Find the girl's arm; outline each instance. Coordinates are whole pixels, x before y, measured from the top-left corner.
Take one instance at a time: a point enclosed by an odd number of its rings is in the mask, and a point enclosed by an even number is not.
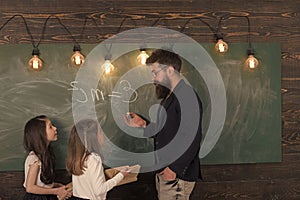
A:
[[[115,176],[107,181],[105,178],[104,170],[100,156],[91,156],[91,157],[88,161],[89,174],[88,175],[92,184],[94,194],[98,196],[99,195],[107,193],[110,190],[114,187],[123,179],[126,174],[125,172],[124,174],[120,172]]]
[[[99,195],[104,194],[111,190],[114,187],[124,178],[124,174],[120,172],[117,174],[112,178],[108,180],[99,179],[94,182],[96,182],[95,184],[94,191],[96,195]],[[104,177],[104,173],[102,171],[103,175]]]
[[[36,185],[38,173],[39,173],[40,167],[38,164],[38,162],[36,162],[29,166],[26,183],[25,182],[26,188],[26,192],[36,194],[53,194],[63,198],[67,197],[67,198],[71,196],[72,194],[65,189],[65,186],[63,186],[56,188],[47,188]]]

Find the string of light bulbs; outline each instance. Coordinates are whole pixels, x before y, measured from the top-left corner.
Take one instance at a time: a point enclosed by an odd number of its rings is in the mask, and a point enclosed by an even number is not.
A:
[[[137,55],[137,60],[139,64],[144,65],[146,64],[146,60],[149,56],[146,51],[146,48],[147,46],[144,42],[142,45],[141,43],[139,50],[140,52],[138,56]],[[121,30],[123,24],[124,24],[127,19],[131,19],[134,23],[135,27],[136,25],[135,21],[128,16],[125,16],[122,21],[119,27],[118,32],[118,34]]]
[[[11,17],[0,27],[0,31],[11,21],[15,18],[18,17],[20,17],[23,21],[28,35],[29,35],[31,42],[33,46],[32,57],[29,61],[28,63],[30,68],[34,70],[40,70],[42,67],[42,61],[39,57],[40,52],[39,51],[38,47],[41,41],[44,34],[45,28],[46,27],[45,25],[47,22],[49,18],[49,17],[47,18],[45,23],[44,24],[42,32],[42,36],[40,38],[39,42],[36,44],[30,31],[25,18],[21,15],[20,14],[16,14]]]
[[[254,56],[254,49],[252,45],[250,37],[251,33],[250,28],[250,20],[248,16],[231,15],[227,15],[226,17],[223,16],[219,19],[217,28],[214,28],[209,24],[199,17],[191,18],[186,21],[181,30],[181,32],[183,32],[189,22],[194,19],[197,19],[209,27],[209,28],[213,33],[216,40],[215,49],[219,53],[223,54],[227,52],[229,48],[228,44],[224,41],[224,36],[220,30],[221,28],[221,23],[222,21],[230,18],[230,17],[235,18],[246,18],[247,20],[248,35],[247,36],[248,47],[247,51],[248,57],[245,62],[246,66],[250,69],[254,69],[258,67],[259,62],[258,61]]]
[[[215,50],[220,53],[226,53],[228,50],[228,44],[224,41],[223,36],[224,35],[220,32],[221,24],[221,23],[224,18],[225,17],[220,17],[217,28],[216,29],[215,33],[216,41],[217,41],[215,46]]]
[[[52,15],[48,16],[45,21],[42,30],[41,36],[37,44],[36,45],[25,18],[21,15],[19,14],[15,14],[17,15],[14,15],[10,18],[0,27],[0,31],[13,19],[16,17],[21,17],[24,23],[28,35],[30,36],[31,42],[33,46],[32,57],[28,62],[29,67],[31,70],[40,71],[43,67],[43,62],[41,58],[39,57],[40,55],[39,46],[44,37],[45,32],[47,23],[51,17],[53,17]],[[68,29],[57,16],[54,16],[54,18],[58,20],[59,24],[65,29],[72,38],[74,42],[73,53],[71,60],[74,66],[80,66],[84,61],[84,56],[85,55],[81,54],[81,50],[80,46],[74,37]],[[83,28],[84,29],[85,25]]]
[[[251,29],[250,20],[248,16],[240,15],[228,15],[225,17],[221,17],[218,24],[218,33],[221,26],[221,21],[224,20],[232,18],[245,18],[247,21],[247,33],[248,31],[247,38],[248,46],[247,53],[248,57],[245,62],[247,68],[248,67],[249,69],[253,69],[257,68],[259,63],[257,59],[254,55],[254,49],[252,46],[251,40],[250,35],[251,37],[251,32],[250,27]],[[226,49],[226,47],[227,43],[224,44],[224,49]],[[220,38],[223,40],[223,37]],[[228,47],[227,45],[227,49],[228,51]],[[223,48],[218,48],[221,49]],[[221,52],[220,50],[219,52]],[[216,48],[217,50],[217,47]]]
[[[38,71],[42,69],[43,65],[43,62],[40,58],[40,52],[38,47],[43,39],[46,28],[47,23],[51,17],[54,17],[65,30],[71,37],[74,43],[73,50],[73,55],[71,56],[71,60],[72,64],[76,67],[80,67],[84,62],[85,56],[81,52],[81,48],[79,44],[68,28],[64,25],[59,17],[50,15],[47,18],[44,23],[40,39],[36,44],[34,40],[27,23],[25,18],[21,14],[16,14],[11,17],[0,27],[0,31],[11,21],[16,17],[21,17],[24,23],[27,33],[29,36],[33,47],[32,56],[28,63],[30,69]],[[248,57],[245,63],[249,69],[253,69],[257,68],[259,62],[254,56],[254,49],[251,42],[250,37],[251,33],[250,28],[250,20],[248,16],[228,15],[225,17],[220,17],[218,23],[217,28],[212,27],[210,24],[205,21],[200,17],[195,17],[189,18],[181,28],[181,32],[183,32],[190,21],[196,19],[200,21],[207,26],[211,31],[216,39],[215,50],[222,54],[226,53],[229,49],[228,44],[224,40],[224,35],[220,32],[222,21],[227,20],[231,18],[247,18],[248,36],[248,47],[247,51]],[[110,51],[112,47],[112,43],[107,49],[107,54],[105,57],[105,61],[102,67],[104,68],[105,74],[109,74],[115,68],[111,62],[112,58]],[[146,51],[147,46],[144,42],[139,48],[140,52],[138,56],[137,55],[137,60],[139,64],[145,65],[146,60],[149,56]],[[81,31],[81,38],[85,29],[86,25],[88,19],[92,19],[97,28],[100,34],[100,28],[96,21],[93,17],[86,17],[84,21],[83,27]],[[136,27],[136,22],[129,15],[125,15],[122,20],[118,29],[118,34],[121,30],[122,26],[127,19],[131,19]],[[152,25],[153,26],[157,24],[162,18],[158,18]]]
[[[196,19],[200,21],[208,27],[213,33],[216,38],[217,43],[216,43],[215,47],[216,51],[217,51],[221,53],[225,53],[228,49],[228,44],[223,41],[223,37],[221,33],[219,31],[219,27],[216,29],[213,27],[208,23],[199,17],[196,17],[188,19],[182,27],[180,32],[183,33],[183,32],[188,24],[189,24],[191,20],[195,20]]]
[[[251,33],[250,26],[251,28],[250,24],[250,20],[248,16],[238,16],[234,15],[233,17],[242,17],[247,19],[248,31],[248,47],[247,51],[248,57],[246,61],[246,65],[251,69],[253,69],[257,68],[259,63],[257,59],[254,55],[254,48],[252,47],[251,38],[250,40]]]

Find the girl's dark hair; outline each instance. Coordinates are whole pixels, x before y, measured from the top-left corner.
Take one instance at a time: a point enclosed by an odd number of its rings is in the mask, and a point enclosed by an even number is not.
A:
[[[33,151],[39,159],[41,162],[41,172],[40,179],[43,183],[48,184],[50,184],[54,182],[55,156],[53,150],[50,144],[48,146],[48,142],[46,132],[46,119],[49,119],[44,115],[40,115],[29,120],[26,124],[24,130],[24,146],[25,148],[28,152]]]
[[[157,62],[160,64],[166,65],[169,66],[173,66],[174,69],[178,72],[180,72],[181,68],[182,62],[179,55],[171,51],[166,50],[162,49],[158,49],[154,51],[148,59],[147,57],[146,64],[148,65],[152,64],[156,62]]]

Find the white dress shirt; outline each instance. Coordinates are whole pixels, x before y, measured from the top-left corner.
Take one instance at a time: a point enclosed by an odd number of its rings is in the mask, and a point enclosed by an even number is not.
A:
[[[111,179],[107,180],[106,180],[102,163],[101,157],[95,153],[91,153],[87,158],[85,165],[86,167],[83,174],[78,176],[76,175],[72,175],[73,191],[73,195],[77,197],[94,200],[105,200],[107,192],[117,185],[124,177],[122,173],[119,173]]]

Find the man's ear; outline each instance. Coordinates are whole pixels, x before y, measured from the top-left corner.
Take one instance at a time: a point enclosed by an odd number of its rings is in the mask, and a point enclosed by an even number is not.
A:
[[[173,66],[169,66],[167,70],[167,71],[169,74],[170,75],[174,74],[174,70],[175,70]]]

